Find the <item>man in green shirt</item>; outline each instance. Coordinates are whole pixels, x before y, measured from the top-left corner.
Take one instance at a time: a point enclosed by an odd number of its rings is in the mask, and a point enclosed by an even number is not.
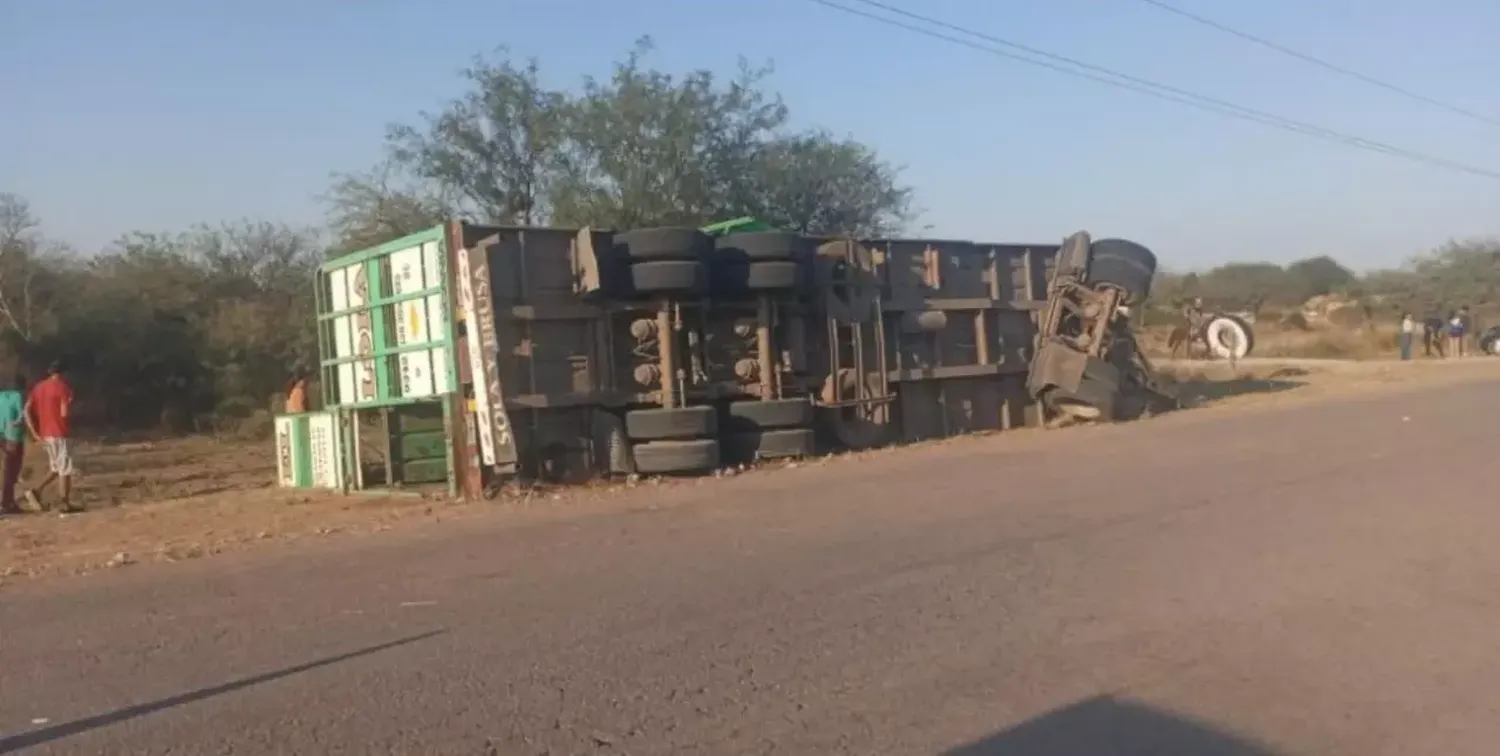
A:
[[[26,431],[24,408],[27,385],[24,376],[16,375],[9,385],[0,390],[0,465],[4,466],[0,474],[0,513],[13,513],[21,511],[15,497],[15,489],[21,470],[24,457],[24,442]]]

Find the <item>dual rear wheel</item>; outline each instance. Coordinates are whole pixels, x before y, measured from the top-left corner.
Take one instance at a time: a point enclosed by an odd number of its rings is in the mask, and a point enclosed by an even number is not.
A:
[[[816,451],[812,429],[812,406],[806,399],[782,399],[778,400],[731,402],[721,410],[713,406],[637,409],[624,414],[625,433],[631,442],[636,472],[644,474],[696,473],[717,469],[726,463],[746,463],[764,459],[806,456]]]

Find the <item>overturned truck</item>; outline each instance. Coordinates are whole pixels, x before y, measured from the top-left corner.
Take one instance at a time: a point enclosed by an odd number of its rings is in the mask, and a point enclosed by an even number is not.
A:
[[[1128,309],[1148,295],[1156,258],[1141,245],[1074,234],[1059,245],[991,244],[941,240],[816,238],[781,232],[743,218],[703,229],[659,228],[628,231],[486,226],[455,222],[325,263],[317,279],[320,408],[277,418],[278,471],[282,485],[357,490],[446,488],[464,498],[486,496],[511,478],[567,482],[608,475],[706,473],[728,465],[1045,423],[1055,417],[1095,420],[1126,419],[1173,405],[1129,331]]]

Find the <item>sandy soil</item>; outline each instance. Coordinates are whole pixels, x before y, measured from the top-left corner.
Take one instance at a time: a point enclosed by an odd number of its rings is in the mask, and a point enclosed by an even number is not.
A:
[[[31,514],[0,518],[0,582],[44,575],[80,573],[150,561],[182,561],[222,552],[300,539],[382,531],[403,524],[471,516],[498,509],[571,511],[609,506],[611,485],[518,494],[494,503],[464,504],[423,496],[347,496],[276,489],[271,443],[191,438],[148,443],[80,446],[76,453],[81,478],[77,499],[90,509],[79,515]],[[1219,363],[1172,363],[1162,367],[1179,379],[1179,390],[1195,412],[1248,411],[1271,404],[1318,401],[1338,397],[1500,377],[1500,359],[1475,359],[1443,362],[1337,362],[1325,360],[1251,360],[1234,367]],[[30,451],[25,480],[35,480],[43,458]],[[901,450],[880,450],[871,454],[899,454]],[[951,439],[941,443],[965,443],[965,439]]]

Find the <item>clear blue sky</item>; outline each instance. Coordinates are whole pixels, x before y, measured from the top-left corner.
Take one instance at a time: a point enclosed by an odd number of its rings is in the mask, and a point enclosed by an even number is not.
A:
[[[1173,268],[1201,267],[1230,259],[1286,260],[1329,252],[1359,269],[1391,264],[1452,237],[1500,233],[1500,181],[1456,174],[1231,120],[912,35],[799,0],[264,0],[0,0],[0,189],[28,196],[52,233],[90,251],[129,229],[175,229],[195,222],[244,217],[316,223],[329,171],[363,169],[378,160],[385,124],[414,119],[460,91],[456,72],[474,55],[504,44],[520,56],[538,56],[554,83],[570,85],[587,73],[600,74],[643,33],[655,37],[659,68],[732,70],[738,55],[776,63],[773,85],[785,95],[798,125],[823,126],[868,142],[901,166],[919,193],[930,235],[998,241],[1054,240],[1078,228],[1147,242]],[[894,4],[1146,77],[1356,134],[1500,170],[1500,129],[1410,101],[1219,34],[1132,0],[891,0]],[[1500,94],[1491,77],[1500,69],[1500,3],[1484,0],[1415,3],[1390,0],[1176,0],[1184,7],[1431,96],[1500,118]]]

